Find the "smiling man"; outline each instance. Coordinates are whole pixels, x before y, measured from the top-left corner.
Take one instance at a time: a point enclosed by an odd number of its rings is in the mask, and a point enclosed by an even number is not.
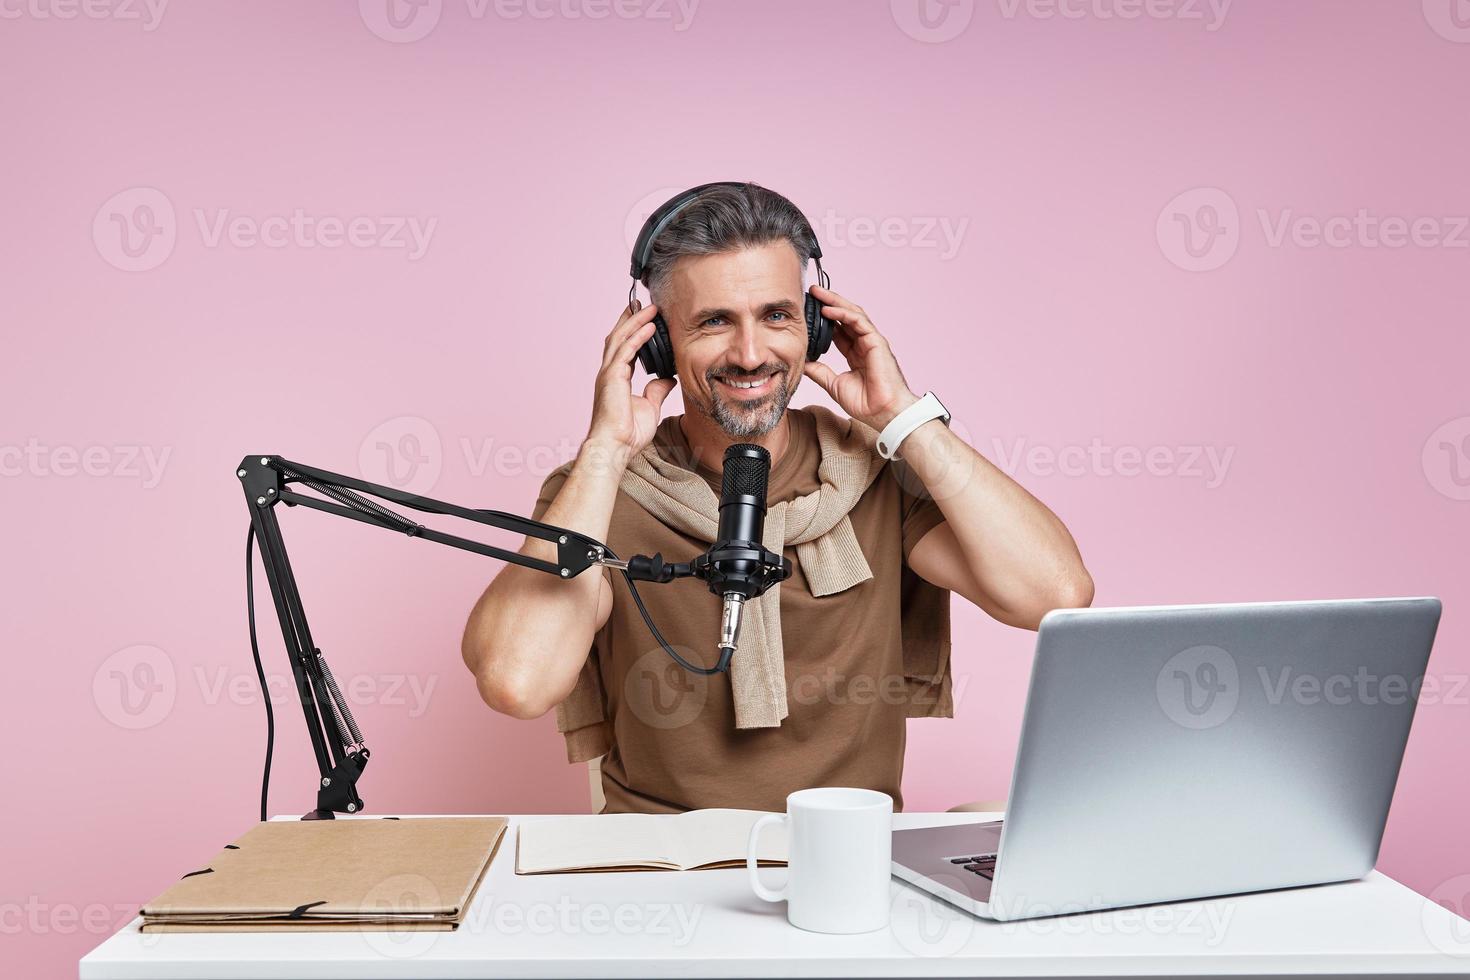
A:
[[[620,555],[659,553],[683,561],[709,548],[725,448],[755,442],[772,455],[767,500],[793,576],[761,600],[777,597],[758,648],[774,658],[776,677],[763,675],[743,639],[729,678],[684,673],[651,637],[625,585],[605,573],[563,581],[509,565],[490,584],[469,617],[462,652],[490,707],[521,719],[555,710],[573,762],[601,756],[605,812],[673,812],[705,806],[782,810],[787,793],[815,785],[866,787],[887,792],[899,808],[906,718],[952,715],[948,633],[948,594],[957,593],[1003,623],[1034,630],[1049,609],[1090,604],[1093,585],[1068,530],[1048,509],[951,431],[934,398],[914,394],[888,341],[860,305],[819,284],[809,288],[847,370],[807,358],[820,346],[805,310],[804,272],[819,248],[808,221],[790,200],[749,183],[706,185],[659,228],[639,266],[653,304],[630,302],[605,340],[588,433],[575,460],[548,476],[533,515],[603,541]],[[676,651],[689,660],[711,664],[721,605],[697,583],[674,583],[640,590],[652,619]],[[820,386],[843,412],[789,406],[804,376]],[[676,373],[632,390],[633,361],[658,365],[660,348]],[[677,382],[686,413],[660,420],[661,405]],[[527,541],[522,553],[554,558],[549,542]]]

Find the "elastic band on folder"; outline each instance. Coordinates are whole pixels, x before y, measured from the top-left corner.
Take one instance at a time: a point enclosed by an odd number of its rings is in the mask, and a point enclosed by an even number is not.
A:
[[[305,904],[298,907],[288,914],[287,919],[301,919],[307,911],[316,906],[326,904],[328,900],[321,900],[316,902]]]
[[[214,868],[208,868],[188,873],[182,876],[181,880],[190,877],[209,873],[213,873]]]
[[[225,849],[239,849],[238,845],[230,844],[225,845]]]

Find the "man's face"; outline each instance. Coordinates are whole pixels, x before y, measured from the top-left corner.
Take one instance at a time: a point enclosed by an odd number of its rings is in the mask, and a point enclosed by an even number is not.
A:
[[[738,438],[763,435],[777,426],[801,377],[807,345],[801,263],[794,249],[784,242],[718,254],[682,257],[676,264],[661,310],[667,324],[685,404],[716,421],[728,435]]]

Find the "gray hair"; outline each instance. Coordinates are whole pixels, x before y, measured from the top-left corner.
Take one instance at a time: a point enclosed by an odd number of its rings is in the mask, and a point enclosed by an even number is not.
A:
[[[665,295],[676,262],[681,256],[715,254],[784,241],[793,246],[804,272],[811,258],[815,236],[810,224],[800,210],[784,196],[748,181],[741,185],[710,188],[684,209],[654,240],[643,280],[655,305]]]

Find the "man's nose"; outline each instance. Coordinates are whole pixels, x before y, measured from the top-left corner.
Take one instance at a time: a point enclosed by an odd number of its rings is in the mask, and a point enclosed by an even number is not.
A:
[[[731,338],[730,360],[733,365],[748,371],[752,371],[764,365],[767,360],[766,352],[759,342],[759,334],[754,325],[742,325],[735,330]]]

